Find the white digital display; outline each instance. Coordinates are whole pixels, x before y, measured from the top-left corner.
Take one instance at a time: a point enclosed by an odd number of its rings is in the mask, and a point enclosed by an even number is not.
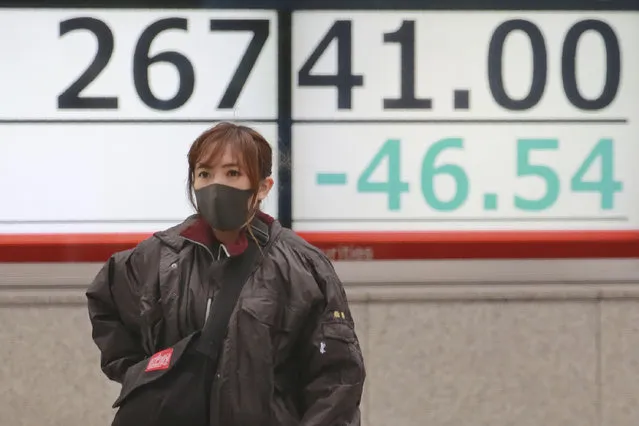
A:
[[[178,223],[193,212],[187,200],[187,153],[190,145],[201,132],[223,120],[238,122],[254,127],[271,142],[277,160],[277,13],[266,11],[173,10],[19,10],[3,9],[0,15],[0,53],[4,59],[0,67],[0,233],[150,232]],[[277,215],[277,184],[264,205],[268,213]]]
[[[293,223],[299,231],[349,231],[616,230],[639,229],[639,170],[636,166],[639,150],[639,13],[631,12],[415,12],[302,11],[293,14]]]

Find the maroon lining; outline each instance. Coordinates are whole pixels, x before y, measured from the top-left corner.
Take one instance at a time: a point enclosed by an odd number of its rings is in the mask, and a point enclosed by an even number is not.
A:
[[[256,215],[256,217],[264,222],[268,225],[270,226],[275,220],[274,218],[267,214],[261,211],[258,211]]]
[[[209,248],[220,243],[215,236],[212,229],[204,219],[200,216],[198,216],[197,220],[191,225],[182,231],[179,235],[204,245]],[[230,244],[225,244],[225,248],[230,256],[236,256],[244,252],[248,245],[248,240],[244,231],[242,231],[236,241]],[[260,211],[255,216],[270,226],[274,222],[274,218]]]

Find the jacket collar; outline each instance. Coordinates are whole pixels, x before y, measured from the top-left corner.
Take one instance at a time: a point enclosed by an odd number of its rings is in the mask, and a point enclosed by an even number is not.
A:
[[[182,223],[166,230],[155,233],[154,236],[158,238],[178,252],[181,248],[190,241],[212,248],[220,244],[215,237],[211,228],[199,214],[194,214],[188,218]],[[260,211],[250,225],[252,233],[261,247],[266,246],[271,237],[271,229],[276,219]],[[246,231],[242,231],[238,239],[235,243],[224,246],[229,256],[236,256],[244,252],[248,245],[248,238],[253,238],[248,236]]]

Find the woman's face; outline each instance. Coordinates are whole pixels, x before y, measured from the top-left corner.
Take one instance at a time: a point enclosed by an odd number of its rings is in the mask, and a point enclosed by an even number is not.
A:
[[[195,190],[213,184],[221,184],[234,187],[243,190],[250,189],[251,185],[248,177],[241,169],[236,158],[232,155],[231,148],[227,147],[222,156],[211,164],[204,164],[200,163],[196,164],[195,173],[193,184]]]
[[[194,175],[193,186],[195,190],[205,187],[212,184],[220,184],[229,186],[244,190],[251,188],[251,184],[248,176],[241,168],[230,147],[227,147],[222,155],[212,164],[206,164],[198,163],[195,168]],[[257,198],[260,201],[266,197],[273,184],[272,178],[267,178],[262,182],[258,191]]]

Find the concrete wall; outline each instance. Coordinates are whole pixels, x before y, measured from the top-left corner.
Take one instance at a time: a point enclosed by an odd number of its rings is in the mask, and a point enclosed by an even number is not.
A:
[[[639,261],[497,261],[339,263],[336,268],[346,283],[369,371],[363,407],[365,426],[513,426],[636,426],[639,419]],[[119,390],[99,372],[98,353],[91,340],[83,292],[99,265],[0,265],[0,426],[79,426],[108,425],[112,414],[110,407]]]

